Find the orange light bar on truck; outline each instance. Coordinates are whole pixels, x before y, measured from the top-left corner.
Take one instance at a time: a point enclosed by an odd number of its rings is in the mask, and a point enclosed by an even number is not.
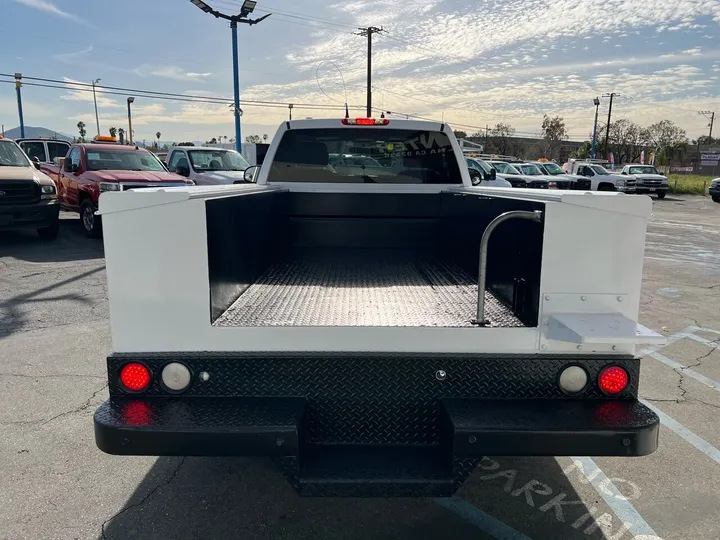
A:
[[[358,118],[352,119],[353,118],[344,118],[341,122],[345,125],[356,125],[367,126],[388,125],[391,121],[388,119]]]
[[[95,136],[93,140],[97,142],[117,142],[117,141],[116,137],[108,136],[99,135]]]

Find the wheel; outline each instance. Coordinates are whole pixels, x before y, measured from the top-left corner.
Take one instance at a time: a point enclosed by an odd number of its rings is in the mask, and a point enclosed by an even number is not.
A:
[[[95,215],[95,209],[93,203],[88,198],[81,203],[80,212],[81,221],[86,235],[92,238],[99,238],[102,234],[102,229],[100,217]]]
[[[54,240],[57,238],[59,231],[59,219],[56,219],[53,224],[48,227],[40,228],[37,229],[38,234],[41,239],[46,240]]]
[[[660,199],[664,199],[666,195],[666,193],[664,192],[661,192],[657,193],[657,198]]]
[[[713,196],[712,199],[714,202],[719,203],[720,203],[720,196]]]

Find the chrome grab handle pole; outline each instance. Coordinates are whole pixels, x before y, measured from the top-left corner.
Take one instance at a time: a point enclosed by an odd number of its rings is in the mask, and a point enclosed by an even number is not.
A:
[[[505,212],[491,221],[485,230],[481,238],[479,258],[478,291],[478,296],[476,318],[473,323],[483,327],[486,323],[484,316],[485,295],[487,271],[487,252],[490,237],[497,226],[503,222],[512,219],[525,219],[537,222],[541,222],[542,218],[542,211],[518,211]]]

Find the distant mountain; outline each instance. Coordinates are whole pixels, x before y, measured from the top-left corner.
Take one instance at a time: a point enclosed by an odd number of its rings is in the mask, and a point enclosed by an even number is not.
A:
[[[60,132],[55,131],[42,127],[25,126],[25,138],[53,138],[70,142],[73,142],[73,136]],[[19,127],[4,131],[6,138],[14,139],[21,138],[21,131]]]

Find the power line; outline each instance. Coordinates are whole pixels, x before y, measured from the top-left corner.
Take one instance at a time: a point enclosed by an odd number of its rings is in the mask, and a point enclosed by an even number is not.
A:
[[[338,27],[350,29],[355,29],[355,27],[348,24],[340,23],[334,21],[313,16],[274,8],[265,5],[262,7],[256,7],[254,11],[266,13],[273,13],[273,15],[294,19]],[[234,3],[228,0],[224,0],[215,3],[234,9],[239,9],[241,4],[239,3]],[[303,25],[307,27],[312,25]],[[282,21],[286,23],[290,21]]]
[[[133,96],[142,95],[142,97],[163,99],[172,97],[180,101],[196,101],[223,104],[232,102],[233,98],[218,97],[183,94],[109,86],[96,86],[97,92],[114,95]],[[45,83],[53,83],[65,86],[44,85],[31,83],[23,83],[28,85],[58,88],[70,91],[92,91],[92,84],[88,83],[27,76],[23,75],[23,80],[39,81]],[[276,105],[286,107],[291,103],[286,102],[251,100],[243,100],[243,104],[266,105]],[[293,103],[294,106],[305,108],[314,107],[336,109],[341,109],[338,105],[303,103]],[[15,75],[0,73],[0,77],[9,77],[14,79]],[[0,81],[1,82],[14,82],[12,81]],[[360,106],[352,106],[356,109]]]

